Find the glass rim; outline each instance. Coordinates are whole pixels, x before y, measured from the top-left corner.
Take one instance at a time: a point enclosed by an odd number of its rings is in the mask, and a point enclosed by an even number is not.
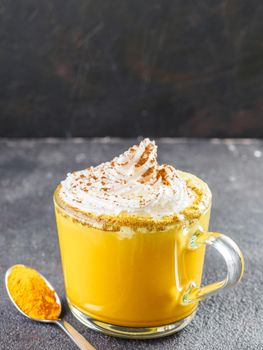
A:
[[[181,213],[170,216],[163,217],[159,219],[154,219],[151,217],[134,215],[123,213],[116,215],[107,215],[105,214],[99,215],[92,213],[85,212],[64,202],[59,196],[59,193],[61,188],[61,184],[59,184],[54,191],[53,197],[55,208],[64,215],[76,220],[81,224],[105,231],[112,231],[116,232],[125,229],[130,229],[141,232],[165,231],[182,226],[188,225],[188,226],[192,225],[200,220],[201,216],[205,215],[211,207],[211,197],[207,205],[203,210],[194,208],[191,212],[190,208],[186,214],[183,210]]]

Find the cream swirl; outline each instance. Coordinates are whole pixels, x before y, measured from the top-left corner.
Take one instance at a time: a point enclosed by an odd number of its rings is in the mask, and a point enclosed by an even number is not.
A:
[[[168,165],[159,165],[157,162],[157,147],[154,142],[146,138],[137,145],[130,148],[125,152],[111,161],[80,171],[68,174],[66,179],[62,183],[60,194],[63,201],[68,204],[83,211],[96,214],[117,215],[121,213],[127,213],[133,215],[146,215],[157,219],[161,217],[177,214],[192,203],[194,195],[187,187],[186,183],[172,166]]]

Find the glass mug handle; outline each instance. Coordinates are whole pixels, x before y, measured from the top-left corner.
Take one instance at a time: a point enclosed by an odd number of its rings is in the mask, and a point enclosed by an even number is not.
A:
[[[196,287],[195,283],[191,283],[191,284],[186,293],[183,297],[183,303],[187,303],[196,302],[201,300],[205,298],[218,292],[234,286],[239,282],[243,274],[244,270],[244,261],[242,253],[236,243],[232,239],[225,235],[221,233],[217,232],[206,232],[204,233],[202,229],[198,229],[192,237],[190,241],[190,249],[195,249],[202,245],[209,245],[215,248],[221,255],[224,259],[227,269],[227,275],[225,279],[199,288]]]

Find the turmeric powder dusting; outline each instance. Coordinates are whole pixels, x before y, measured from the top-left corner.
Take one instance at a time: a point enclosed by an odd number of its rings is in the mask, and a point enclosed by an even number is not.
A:
[[[8,278],[8,289],[13,299],[19,308],[27,315],[36,319],[57,320],[61,311],[61,306],[57,303],[54,290],[51,290],[39,273],[34,269],[21,265],[15,265],[12,269]]]

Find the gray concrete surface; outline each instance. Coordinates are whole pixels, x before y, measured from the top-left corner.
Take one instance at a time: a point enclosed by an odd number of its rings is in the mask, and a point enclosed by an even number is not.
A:
[[[244,277],[239,286],[234,289],[201,302],[196,317],[190,325],[179,333],[162,339],[149,341],[131,341],[114,338],[88,330],[71,315],[64,301],[65,318],[69,321],[100,350],[147,349],[177,350],[202,349],[263,349],[263,224],[263,141],[255,140],[210,140],[160,139],[158,143],[159,147],[159,161],[171,164],[178,168],[194,173],[207,181],[213,192],[213,211],[210,229],[225,232],[236,241],[244,253],[246,267]],[[65,297],[52,200],[52,193],[56,185],[68,171],[79,169],[108,160],[133,144],[136,140],[106,139],[85,140],[81,139],[65,140],[47,139],[49,140],[0,140],[0,281],[0,349],[27,349],[58,350],[76,349],[70,340],[56,326],[34,323],[20,315],[8,299],[4,286],[4,273],[11,264],[23,263],[38,269],[50,280],[65,301]],[[204,277],[204,284],[224,275],[224,263],[216,253],[208,249]]]

